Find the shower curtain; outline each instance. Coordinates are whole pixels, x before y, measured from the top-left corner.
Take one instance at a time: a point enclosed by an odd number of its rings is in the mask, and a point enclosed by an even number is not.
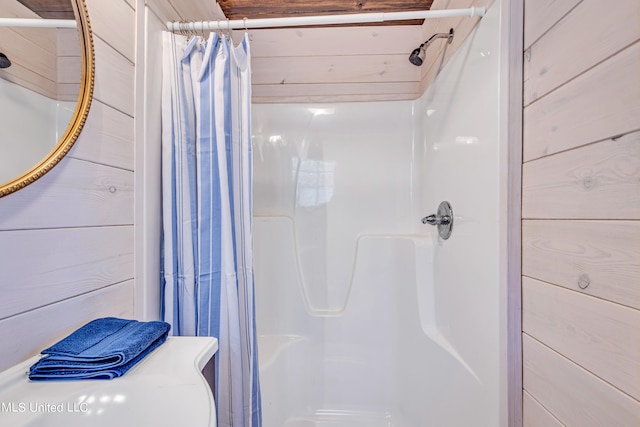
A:
[[[163,37],[162,151],[162,287],[162,313],[164,320],[171,323],[173,335],[213,336],[218,338],[219,349],[215,359],[215,398],[218,426],[252,427],[261,425],[261,407],[258,373],[252,253],[252,165],[250,115],[250,55],[248,34],[236,48],[228,37],[212,33],[207,40],[164,32]]]

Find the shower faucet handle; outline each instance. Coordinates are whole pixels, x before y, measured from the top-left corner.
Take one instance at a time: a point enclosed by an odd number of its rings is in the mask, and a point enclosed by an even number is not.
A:
[[[437,226],[439,235],[443,239],[445,240],[449,238],[451,234],[453,226],[454,216],[451,206],[448,201],[442,201],[439,206],[436,214],[432,214],[425,217],[421,220],[422,223]]]
[[[448,225],[451,221],[451,217],[447,215],[442,215],[432,214],[426,217],[425,217],[421,220],[423,224],[438,225]]]

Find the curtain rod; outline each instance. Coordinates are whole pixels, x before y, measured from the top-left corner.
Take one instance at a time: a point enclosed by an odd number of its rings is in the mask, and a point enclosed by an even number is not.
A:
[[[28,27],[51,28],[76,28],[77,25],[75,20],[53,19],[41,19],[19,18],[0,18],[0,26],[15,27]]]
[[[453,9],[399,12],[346,14],[342,15],[309,16],[278,18],[271,18],[232,20],[202,21],[178,22],[167,22],[167,29],[172,32],[189,31],[207,31],[278,27],[343,24],[358,23],[368,23],[404,20],[440,18],[463,16],[467,17],[482,16],[486,13],[484,7],[471,7],[464,9]]]

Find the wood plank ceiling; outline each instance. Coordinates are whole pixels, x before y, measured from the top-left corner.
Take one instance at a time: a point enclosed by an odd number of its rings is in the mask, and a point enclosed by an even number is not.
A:
[[[335,14],[366,13],[430,10],[433,0],[352,0],[348,1],[338,0],[262,0],[258,2],[254,0],[218,0],[217,2],[228,19],[241,19],[245,17],[252,19]],[[17,0],[43,18],[56,19],[74,19],[73,11],[69,0]],[[407,20],[403,21],[389,21],[381,23],[367,24],[368,25],[417,25],[422,24],[423,20]]]
[[[352,0],[348,1],[340,0],[263,0],[259,1],[251,0],[218,0],[219,5],[228,19],[241,19],[245,17],[251,19],[288,17],[360,13],[399,12],[429,10],[434,0]],[[365,25],[421,25],[424,20],[406,20],[404,21],[389,21],[374,24],[370,23]]]
[[[30,9],[42,18],[53,19],[75,19],[72,5],[70,0],[17,0]]]

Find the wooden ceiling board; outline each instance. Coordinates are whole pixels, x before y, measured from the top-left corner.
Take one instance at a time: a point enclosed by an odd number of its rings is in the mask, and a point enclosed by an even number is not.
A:
[[[72,5],[70,0],[17,0],[21,3],[33,11],[42,18],[53,19],[75,19]]]
[[[254,19],[326,15],[361,13],[398,12],[430,10],[433,0],[353,0],[349,1],[337,0],[319,0],[315,1],[303,0],[265,0],[258,2],[251,0],[217,0],[227,19],[241,19],[245,18]],[[369,23],[365,25],[420,25],[424,20],[406,20],[404,21],[388,21],[380,23]]]
[[[175,21],[198,21],[221,20],[225,20],[226,18],[219,6],[214,0],[145,0],[147,6],[162,22]]]
[[[392,55],[403,53],[408,54],[419,45],[420,33],[419,27],[413,26],[383,26],[385,27],[333,28],[329,29],[317,28],[297,28],[263,29],[251,30],[252,39],[251,46],[252,57],[274,57],[340,56],[377,55]],[[243,33],[238,31],[235,39],[238,44]]]

